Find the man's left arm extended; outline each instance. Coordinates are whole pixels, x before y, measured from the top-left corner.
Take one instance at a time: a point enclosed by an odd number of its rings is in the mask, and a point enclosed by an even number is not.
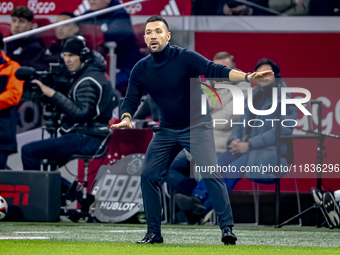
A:
[[[206,79],[207,78],[220,78],[234,82],[243,82],[245,81],[251,83],[256,83],[262,79],[274,79],[274,75],[273,71],[266,71],[260,72],[246,73],[233,69],[231,69],[219,64],[215,64],[214,62],[210,61],[201,55],[196,52],[191,50],[187,50],[186,53],[187,54],[186,58],[190,63],[193,72],[194,78],[200,75],[204,75]]]

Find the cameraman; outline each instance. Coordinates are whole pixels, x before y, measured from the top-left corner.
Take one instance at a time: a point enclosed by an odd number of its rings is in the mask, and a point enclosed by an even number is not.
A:
[[[63,116],[61,120],[60,127],[61,137],[52,138],[44,140],[32,142],[22,147],[22,160],[24,170],[39,170],[41,160],[46,159],[61,166],[67,163],[71,155],[75,154],[88,155],[93,155],[97,150],[103,139],[109,132],[104,130],[108,126],[108,122],[112,115],[113,107],[113,93],[111,85],[105,76],[106,65],[104,60],[92,56],[89,50],[86,46],[86,40],[81,36],[74,36],[66,41],[62,50],[62,56],[70,76],[69,91],[67,96],[43,84],[38,80],[33,80],[32,83],[36,83],[40,88],[42,92]]]

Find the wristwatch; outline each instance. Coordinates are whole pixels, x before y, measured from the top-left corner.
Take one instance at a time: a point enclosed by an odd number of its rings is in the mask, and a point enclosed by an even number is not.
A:
[[[249,72],[249,74],[248,72],[245,76],[245,81],[249,83],[250,83],[249,78],[248,80],[248,75],[253,74]]]
[[[130,120],[131,122],[131,117],[129,115],[125,114],[123,115],[122,115],[120,120],[121,122],[124,118],[128,117]]]

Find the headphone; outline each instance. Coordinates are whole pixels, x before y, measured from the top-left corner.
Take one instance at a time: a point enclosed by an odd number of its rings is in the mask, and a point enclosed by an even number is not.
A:
[[[75,36],[75,38],[83,43],[83,48],[81,52],[80,53],[80,58],[81,62],[84,62],[89,58],[90,54],[90,49],[87,47],[85,38],[82,36],[79,35]]]

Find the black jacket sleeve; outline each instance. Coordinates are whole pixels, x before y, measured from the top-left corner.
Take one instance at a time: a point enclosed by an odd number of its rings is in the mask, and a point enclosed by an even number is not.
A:
[[[52,99],[52,103],[57,106],[58,110],[62,113],[66,115],[70,119],[71,119],[75,122],[82,122],[87,120],[96,116],[97,112],[97,102],[101,96],[101,92],[99,87],[92,82],[88,80],[82,82],[79,86],[72,91],[71,99],[59,92],[56,92]]]
[[[141,98],[142,97],[144,92],[144,88],[138,78],[142,75],[138,73],[139,66],[138,68],[138,62],[131,72],[127,91],[125,99],[123,101],[121,108],[121,112],[124,113],[130,113],[133,117],[137,109],[140,104]]]

